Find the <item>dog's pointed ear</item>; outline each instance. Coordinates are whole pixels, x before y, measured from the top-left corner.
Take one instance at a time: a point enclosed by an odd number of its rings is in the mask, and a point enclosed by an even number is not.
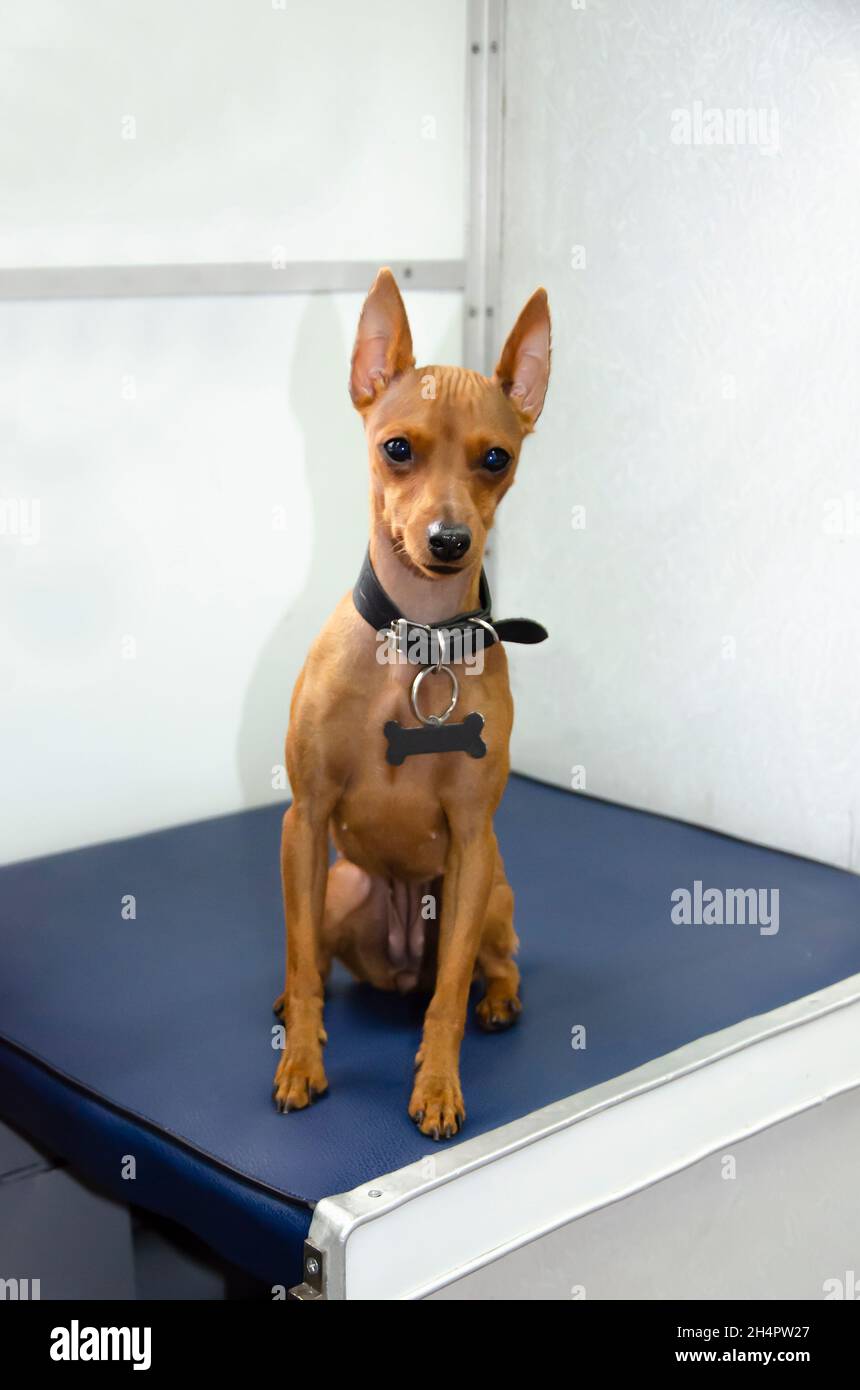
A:
[[[546,289],[538,288],[524,306],[507,340],[495,369],[494,378],[508,396],[520,415],[524,417],[529,429],[533,428],[542,410],[549,380],[551,349],[551,325]]]
[[[360,410],[365,410],[397,374],[415,365],[410,329],[404,305],[392,272],[386,266],[379,271],[362,309],[353,351],[349,389],[353,404]]]

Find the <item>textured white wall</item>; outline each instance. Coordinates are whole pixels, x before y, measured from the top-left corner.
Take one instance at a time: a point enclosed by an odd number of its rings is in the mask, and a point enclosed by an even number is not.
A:
[[[589,0],[584,10],[560,0],[530,4],[508,3],[503,328],[536,283],[546,283],[554,316],[554,364],[547,408],[501,519],[497,544],[497,611],[541,617],[553,632],[547,648],[511,652],[518,704],[514,751],[518,768],[570,786],[573,766],[585,767],[586,790],[860,870],[860,259],[860,31],[856,7],[832,0],[694,0],[656,5],[647,0]],[[728,109],[763,109],[757,144],[749,143],[673,143],[687,110],[694,137],[718,137]]]

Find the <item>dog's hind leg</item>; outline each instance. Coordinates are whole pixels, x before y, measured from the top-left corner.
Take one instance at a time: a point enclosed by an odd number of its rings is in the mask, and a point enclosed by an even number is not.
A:
[[[476,973],[483,978],[486,984],[485,992],[476,1009],[476,1020],[485,1031],[500,1031],[508,1028],[516,1022],[522,1007],[519,997],[520,973],[513,959],[519,944],[513,926],[513,893],[505,877],[503,862],[499,854],[479,948]]]

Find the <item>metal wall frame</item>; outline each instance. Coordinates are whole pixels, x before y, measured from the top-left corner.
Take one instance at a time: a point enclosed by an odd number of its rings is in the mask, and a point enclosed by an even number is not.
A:
[[[279,268],[262,263],[86,266],[0,269],[0,299],[17,300],[96,299],[183,296],[262,295],[355,292],[367,293],[379,267],[376,261],[296,261]],[[404,289],[463,291],[467,274],[464,260],[419,260],[394,262],[390,266]]]

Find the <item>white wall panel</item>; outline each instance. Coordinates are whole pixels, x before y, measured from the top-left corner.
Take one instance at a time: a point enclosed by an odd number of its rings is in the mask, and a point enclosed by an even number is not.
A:
[[[456,258],[463,255],[465,0],[373,0],[372,6],[347,0],[122,0],[31,0],[4,5],[0,17],[0,266],[346,259]]]
[[[565,786],[583,765],[587,790],[860,870],[860,261],[860,181],[860,28],[855,7],[830,0],[694,0],[656,5],[647,0],[510,2],[507,7],[503,331],[534,284],[546,283],[554,316],[554,362],[547,408],[500,519],[496,589],[498,613],[523,612],[546,621],[553,639],[546,648],[511,653],[518,704],[513,756],[518,767]],[[766,113],[740,142],[727,143],[729,111]],[[684,118],[689,113],[691,144],[673,142]],[[585,508],[585,529],[574,529],[574,507]]]
[[[281,762],[292,686],[312,636],[356,575],[367,538],[367,462],[362,427],[347,395],[348,363],[361,295],[25,303],[0,305],[0,762],[3,786],[0,857],[10,860],[258,804],[285,793],[271,789],[271,766]],[[417,351],[426,361],[458,360],[462,327],[461,296],[436,293],[406,295]]]

